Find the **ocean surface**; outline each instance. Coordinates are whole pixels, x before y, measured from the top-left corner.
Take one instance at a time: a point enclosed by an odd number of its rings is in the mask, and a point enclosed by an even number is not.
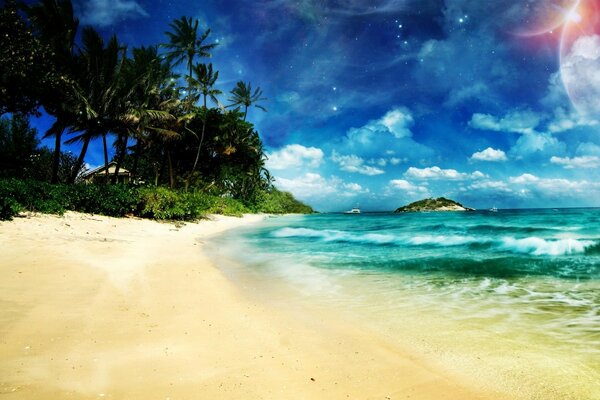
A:
[[[458,368],[478,382],[488,382],[490,388],[515,393],[515,398],[534,399],[600,399],[600,209],[541,209],[406,214],[364,213],[359,215],[329,214],[275,217],[260,225],[226,234],[215,241],[212,251],[219,252],[223,270],[233,279],[248,283],[257,296],[279,288],[282,307],[305,302],[332,310],[390,339],[417,350],[435,363]]]

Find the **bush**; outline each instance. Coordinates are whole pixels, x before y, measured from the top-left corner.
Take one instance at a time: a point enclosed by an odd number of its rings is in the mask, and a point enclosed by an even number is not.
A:
[[[295,199],[291,193],[279,191],[273,187],[271,190],[263,192],[256,204],[256,211],[260,212],[278,214],[290,213],[307,214],[312,213],[313,209],[309,206]]]
[[[269,191],[260,192],[254,205],[232,198],[197,190],[187,192],[168,189],[163,187],[143,187],[139,188],[123,185],[101,185],[85,184],[69,185],[10,179],[0,180],[0,219],[10,219],[19,212],[25,210],[46,213],[61,214],[68,210],[118,217],[133,214],[143,217],[164,220],[193,220],[202,218],[209,214],[240,216],[245,213],[259,212],[274,213],[311,213],[312,209],[293,198],[291,194],[273,189]]]

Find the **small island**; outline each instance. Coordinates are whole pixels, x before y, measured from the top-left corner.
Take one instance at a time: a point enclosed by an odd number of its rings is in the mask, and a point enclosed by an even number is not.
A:
[[[443,197],[440,197],[436,199],[430,198],[417,201],[404,206],[400,207],[394,211],[395,213],[408,212],[419,212],[442,211],[474,211],[473,208],[466,207],[461,204],[457,202]]]

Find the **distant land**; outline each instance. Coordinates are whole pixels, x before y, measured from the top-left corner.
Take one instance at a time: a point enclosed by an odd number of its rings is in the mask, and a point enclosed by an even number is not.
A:
[[[442,211],[474,211],[473,208],[466,207],[459,203],[453,200],[442,197],[436,199],[430,198],[417,201],[401,207],[395,210],[395,213],[407,212]]]

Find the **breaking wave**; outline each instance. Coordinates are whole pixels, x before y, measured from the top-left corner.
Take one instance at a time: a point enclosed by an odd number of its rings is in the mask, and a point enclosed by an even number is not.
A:
[[[486,246],[490,249],[497,251],[538,256],[558,256],[574,254],[583,254],[600,246],[600,242],[595,240],[576,238],[548,239],[533,236],[520,238],[509,236],[494,238],[483,236],[461,235],[428,235],[400,236],[391,234],[375,233],[364,233],[360,234],[335,230],[320,230],[305,228],[295,228],[285,227],[272,232],[271,236],[277,238],[298,238],[317,239],[324,242],[357,243],[371,245],[420,246],[440,247],[463,246]]]

